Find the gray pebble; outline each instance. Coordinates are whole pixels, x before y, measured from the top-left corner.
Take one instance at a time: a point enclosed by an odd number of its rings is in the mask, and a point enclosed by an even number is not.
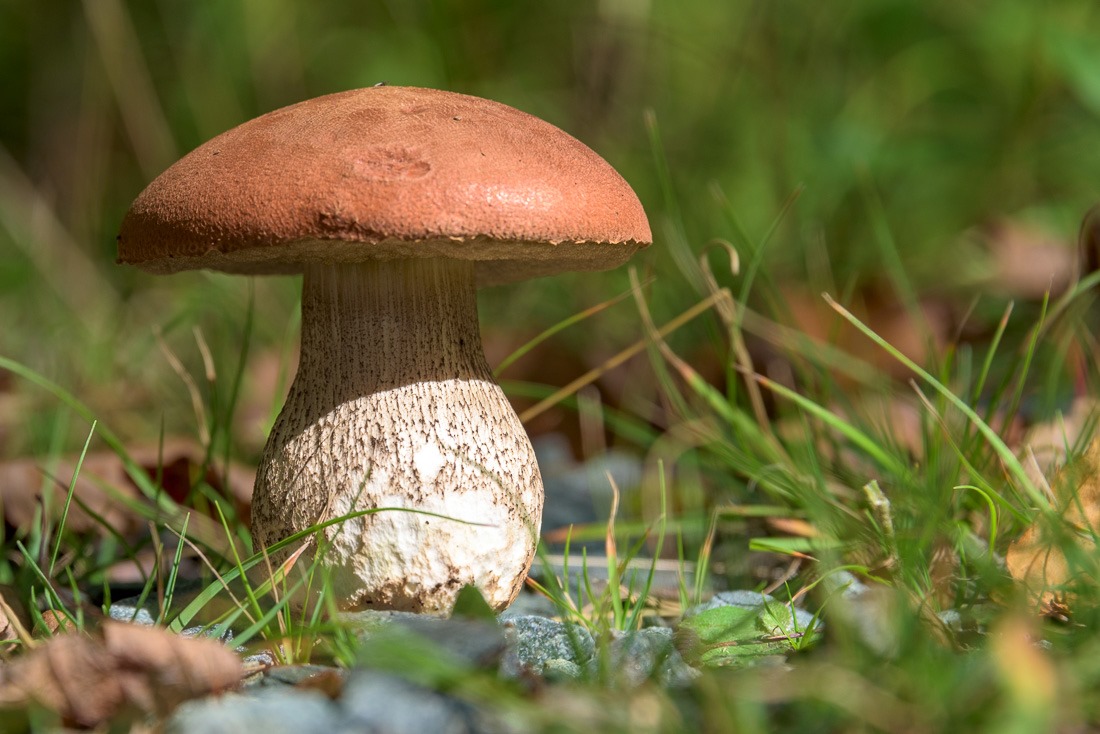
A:
[[[963,627],[963,623],[962,616],[958,610],[954,609],[946,609],[937,613],[937,616],[943,625],[952,632],[960,632]]]
[[[137,606],[139,596],[113,602],[108,609],[108,616],[114,620],[146,626],[151,626],[155,624],[156,609],[154,604],[150,604],[148,598],[141,608]]]
[[[243,657],[242,662],[247,666],[264,666],[268,667],[275,666],[279,663],[272,652],[268,650],[264,650],[257,653]]]
[[[591,659],[595,644],[590,632],[582,626],[531,615],[512,617],[502,622],[508,648],[501,661],[500,672],[504,677],[517,678],[527,673],[534,673],[548,678],[579,677],[583,666]]]
[[[896,616],[901,597],[895,590],[883,585],[868,585],[849,572],[843,571],[827,575],[823,579],[824,592],[831,598],[828,609],[830,623],[842,625],[875,652],[886,657],[893,657],[900,649],[899,631],[896,622]]]
[[[701,674],[685,662],[673,645],[673,632],[670,628],[650,627],[621,634],[607,648],[588,663],[587,668],[591,675],[598,676],[602,670],[611,685],[627,688],[637,687],[653,676],[666,687],[685,687]]]
[[[351,674],[344,689],[340,704],[344,715],[344,726],[347,731],[383,732],[387,734],[424,734],[429,732],[445,734],[459,734],[476,731],[472,708],[466,704],[400,678],[377,671],[359,669]]]
[[[199,626],[190,627],[181,631],[181,636],[188,637],[199,637],[201,636],[219,640],[227,645],[232,642],[234,638],[234,633],[231,629],[222,625],[214,625],[209,627]],[[244,649],[239,648],[238,652]]]
[[[364,641],[391,628],[401,632],[411,633],[433,645],[465,664],[475,667],[496,667],[505,651],[506,645],[503,632],[494,620],[484,620],[460,618],[445,618],[401,612],[366,611],[339,615],[340,619],[351,626]]]
[[[643,463],[639,457],[629,452],[612,450],[583,463],[574,462],[567,438],[560,434],[549,434],[534,441],[534,449],[542,477],[547,501],[544,509],[542,527],[544,531],[581,523],[598,522],[607,518],[612,501],[612,490],[607,478],[609,472],[624,495],[636,488],[643,474]],[[594,548],[602,547],[601,543],[586,544]]]
[[[344,719],[340,708],[319,692],[285,687],[253,689],[244,694],[230,694],[186,702],[177,708],[166,724],[164,731],[168,734],[236,734],[243,732],[260,732],[264,734],[326,734],[340,730]]]

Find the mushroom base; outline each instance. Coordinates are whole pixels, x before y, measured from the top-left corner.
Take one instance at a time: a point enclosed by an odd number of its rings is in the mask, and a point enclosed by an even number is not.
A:
[[[253,502],[253,534],[258,545],[266,546],[323,522],[368,509],[374,513],[350,518],[319,531],[319,560],[330,572],[332,590],[344,608],[379,608],[448,613],[461,586],[475,584],[494,608],[504,609],[520,591],[537,544],[543,499],[542,482],[531,444],[513,409],[492,376],[481,349],[472,264],[460,261],[403,260],[346,265],[317,265],[306,268],[302,307],[302,352],[298,374],[270,437],[258,471]]]

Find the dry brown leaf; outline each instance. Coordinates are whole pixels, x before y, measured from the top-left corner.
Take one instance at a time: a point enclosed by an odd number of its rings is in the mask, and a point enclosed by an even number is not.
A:
[[[953,605],[957,597],[957,587],[956,582],[958,577],[959,557],[952,543],[945,538],[940,537],[935,542],[928,570],[929,588],[930,594],[939,609],[947,609]]]
[[[62,459],[51,471],[52,479],[44,476],[44,469],[39,461],[29,458],[21,458],[0,463],[0,510],[6,523],[13,527],[25,529],[35,520],[37,507],[48,504],[51,518],[58,520],[64,509],[69,483],[76,466],[75,459]],[[136,491],[128,481],[118,459],[112,454],[91,454],[86,457],[75,487],[75,496],[94,513],[99,515],[112,527],[125,534],[133,531],[139,521],[103,487],[114,487],[124,497],[136,498]],[[80,503],[73,502],[66,520],[67,527],[76,532],[87,532],[98,524]]]
[[[984,239],[993,260],[992,288],[1005,295],[1017,298],[1040,299],[1049,291],[1054,297],[1064,292],[1073,279],[1077,265],[1077,253],[1071,244],[1034,226],[1012,221],[1003,221],[992,225]]]
[[[124,715],[165,715],[185,700],[235,687],[244,672],[239,658],[221,643],[213,639],[182,637],[158,628],[106,621],[97,637],[71,633],[56,637],[23,657],[0,669],[0,708],[22,708],[33,702],[57,712],[66,724],[92,727]]]
[[[770,528],[786,535],[810,538],[815,538],[820,536],[820,532],[811,524],[807,521],[796,518],[782,517],[771,517],[766,519],[766,523]]]
[[[128,475],[121,459],[113,451],[91,452],[84,459],[74,487],[74,502],[70,505],[65,525],[68,529],[80,533],[102,529],[102,524],[92,516],[97,515],[114,530],[128,536],[144,526],[145,520],[127,507],[126,501],[139,499],[140,493]],[[36,520],[37,508],[48,502],[51,520],[58,521],[64,510],[70,482],[77,465],[77,457],[68,457],[60,460],[49,472],[38,459],[23,458],[0,462],[0,509],[4,522],[13,527],[24,528]],[[203,451],[192,441],[179,439],[167,442],[163,447],[139,447],[130,451],[131,457],[153,479],[159,478],[166,494],[178,502],[184,501],[192,485],[193,475],[201,469]],[[238,515],[248,521],[254,470],[232,463],[227,476],[227,488],[220,468],[212,468],[205,478],[210,485],[232,499]]]
[[[5,654],[17,648],[15,641],[20,641],[24,647],[33,647],[34,641],[29,631],[32,626],[32,620],[15,587],[0,583],[0,641],[0,652]]]
[[[1062,548],[1065,539],[1051,538],[1052,531],[1041,519],[1030,527],[1011,545],[1006,554],[1006,565],[1012,577],[1024,584],[1032,598],[1045,608],[1069,602],[1063,593],[1067,585],[1078,580],[1079,571],[1070,568]],[[1085,552],[1093,552],[1095,544],[1091,538],[1100,530],[1100,437],[1097,437],[1085,452],[1060,470],[1051,484],[1053,509],[1069,528],[1068,537]]]
[[[926,364],[931,354],[941,353],[951,334],[953,317],[948,303],[931,297],[919,302],[920,318],[916,321],[902,302],[884,288],[881,293],[869,287],[850,303],[845,303],[846,308],[877,334],[918,364]],[[820,295],[799,284],[784,284],[779,290],[791,317],[790,326],[817,341],[828,344],[873,366],[878,370],[897,379],[908,379],[912,374],[906,367],[844,320]],[[848,379],[838,373],[837,380],[843,383]]]
[[[1037,486],[1045,486],[1049,478],[1065,463],[1069,449],[1076,445],[1083,430],[1090,424],[1090,419],[1100,411],[1100,401],[1088,396],[1075,398],[1068,413],[1060,414],[1053,419],[1044,423],[1037,423],[1029,428],[1022,441],[1021,461],[1031,481]]]
[[[50,637],[56,635],[66,632],[76,632],[78,629],[75,621],[61,612],[50,609],[42,612],[40,628],[44,628]]]
[[[337,670],[325,670],[301,680],[294,687],[305,690],[316,690],[332,700],[338,700],[342,694],[345,686],[345,676]]]
[[[5,605],[0,605],[0,652],[7,652],[14,646],[14,642],[19,638],[14,624],[10,619],[5,609]]]

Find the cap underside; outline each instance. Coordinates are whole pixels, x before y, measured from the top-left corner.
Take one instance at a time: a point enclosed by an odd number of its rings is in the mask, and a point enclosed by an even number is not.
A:
[[[379,260],[435,257],[475,261],[475,277],[478,286],[499,285],[566,271],[594,271],[614,268],[626,262],[644,244],[633,242],[611,243],[577,242],[521,242],[501,241],[484,238],[467,239],[450,238],[414,241],[390,239],[375,243],[310,239],[280,244],[278,248],[256,247],[225,252],[213,250],[201,255],[170,256],[130,263],[153,274],[170,274],[189,270],[206,269],[236,274],[259,275],[301,274],[307,264],[337,264]]]

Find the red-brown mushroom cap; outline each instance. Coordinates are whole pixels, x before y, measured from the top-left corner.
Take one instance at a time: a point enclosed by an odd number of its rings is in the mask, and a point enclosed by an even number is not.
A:
[[[604,269],[620,265],[653,238],[638,197],[620,175],[591,149],[551,124],[502,104],[462,94],[427,89],[383,86],[332,94],[279,109],[238,126],[200,146],[165,171],[142,192],[124,218],[118,240],[119,260],[159,274],[199,268],[245,273],[294,273],[307,263],[438,256],[475,260],[479,284],[507,282],[559,271]]]

